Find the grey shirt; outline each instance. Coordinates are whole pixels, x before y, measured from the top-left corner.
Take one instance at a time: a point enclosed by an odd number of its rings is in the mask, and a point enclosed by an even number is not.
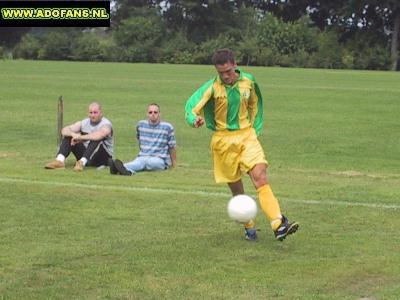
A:
[[[91,123],[89,118],[86,118],[81,121],[81,130],[82,134],[88,134],[97,131],[104,126],[108,126],[111,130],[111,134],[109,135],[103,140],[105,149],[110,156],[113,156],[113,131],[112,124],[107,118],[103,117],[102,117],[101,121],[97,123]],[[89,141],[86,141],[85,143],[86,147],[89,143]]]

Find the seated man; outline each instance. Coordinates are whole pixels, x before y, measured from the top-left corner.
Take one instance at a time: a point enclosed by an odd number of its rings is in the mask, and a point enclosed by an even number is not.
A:
[[[109,160],[113,154],[113,133],[112,124],[107,118],[103,117],[101,105],[97,102],[94,102],[89,105],[88,113],[88,117],[82,120],[67,126],[63,128],[61,132],[63,137],[55,160],[45,165],[46,169],[65,169],[65,160],[69,155],[71,151],[74,154],[77,160],[73,170],[77,172],[83,171],[84,166],[97,166],[107,165]]]
[[[143,120],[139,121],[135,131],[137,131],[136,136],[139,143],[139,147],[140,151],[137,157],[133,161],[123,164],[121,160],[110,160],[110,174],[131,175],[141,171],[145,171],[164,170],[170,167],[176,167],[176,143],[174,131],[174,127],[169,123],[160,120],[160,108],[158,104],[153,103],[148,106],[147,110],[148,116],[147,120]]]

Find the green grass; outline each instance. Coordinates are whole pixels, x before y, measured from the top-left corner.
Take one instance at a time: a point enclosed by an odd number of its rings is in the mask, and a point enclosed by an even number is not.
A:
[[[214,74],[212,66],[11,61],[0,61],[0,299],[358,299],[364,297],[380,299],[400,299],[400,234],[400,171],[400,74],[391,72],[347,71],[271,68],[243,68],[255,75],[265,99],[265,127],[261,139],[270,162],[269,175],[272,187],[279,199],[284,213],[301,224],[299,232],[282,243],[276,242],[261,213],[258,217],[261,241],[254,243],[244,242],[242,228],[228,219],[225,208],[230,195],[226,186],[214,184],[209,148],[210,132],[204,128],[192,129],[184,122],[184,103],[193,91]],[[56,121],[57,99],[62,94],[65,101],[64,123],[70,123],[85,116],[88,103],[95,99],[102,102],[106,116],[113,121],[116,137],[116,156],[124,161],[133,159],[137,152],[134,129],[137,121],[145,117],[146,104],[158,101],[165,120],[175,124],[178,147],[178,169],[159,173],[141,173],[132,177],[112,176],[105,170],[86,169],[81,175],[72,171],[74,160],[70,157],[66,170],[48,171],[42,167],[54,157],[56,149]],[[255,195],[250,181],[245,178],[247,193]]]

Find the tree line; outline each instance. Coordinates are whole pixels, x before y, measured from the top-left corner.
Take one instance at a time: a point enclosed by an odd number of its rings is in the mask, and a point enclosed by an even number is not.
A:
[[[147,62],[183,64],[209,64],[211,55],[216,48],[229,47],[235,51],[239,64],[246,65],[271,66],[395,70],[399,69],[400,1],[394,0],[334,0],[213,0],[115,0],[112,4],[111,28],[0,28],[0,56],[28,59],[90,61]]]

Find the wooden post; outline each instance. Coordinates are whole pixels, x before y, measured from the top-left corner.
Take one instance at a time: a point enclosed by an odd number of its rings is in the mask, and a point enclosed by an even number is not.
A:
[[[58,100],[58,104],[57,123],[57,147],[59,146],[61,142],[62,136],[61,132],[63,127],[63,117],[64,107],[63,98],[61,95]]]

